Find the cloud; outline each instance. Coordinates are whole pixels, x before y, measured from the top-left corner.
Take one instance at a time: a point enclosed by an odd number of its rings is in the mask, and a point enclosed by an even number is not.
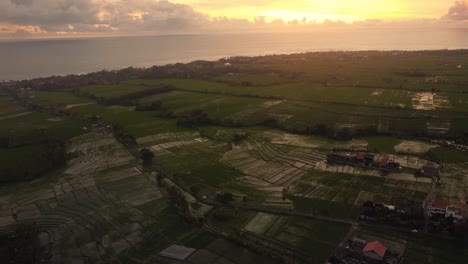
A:
[[[92,24],[98,22],[97,16],[99,12],[99,6],[95,6],[96,0],[81,0],[77,1],[71,0],[13,0],[9,1],[0,1],[0,22],[9,23],[19,25],[30,25],[39,26],[47,30],[48,27],[54,27],[59,25],[76,24]]]
[[[159,33],[190,31],[202,27],[209,21],[208,16],[196,11],[188,5],[172,3],[166,0],[157,1],[151,0],[68,0],[14,0],[6,1],[2,0],[0,4],[0,22],[25,26],[37,26],[48,32],[86,32],[119,31],[124,32],[140,32],[151,31]]]
[[[4,36],[8,32],[14,32],[19,28],[36,36],[59,35],[63,36],[80,34],[85,35],[135,35],[158,34],[225,33],[262,32],[301,31],[305,32],[317,30],[340,29],[345,30],[367,28],[399,28],[404,29],[412,27],[433,29],[448,26],[466,27],[467,0],[463,1],[456,1],[450,9],[444,19],[410,20],[391,21],[387,20],[366,20],[347,23],[340,21],[323,20],[321,24],[313,20],[304,19],[294,20],[287,22],[278,19],[273,20],[260,16],[250,20],[246,19],[222,17],[211,17],[195,9],[187,4],[176,3],[166,0],[0,0],[0,25],[7,25],[8,31],[0,31],[0,36]],[[202,0],[198,3],[220,6],[222,1],[212,1]],[[277,1],[256,0],[250,3],[260,6],[270,2],[283,2]],[[228,5],[234,6],[236,2],[232,2]]]
[[[455,20],[468,20],[468,0],[456,0],[453,6],[451,6],[445,18],[447,18]]]
[[[31,5],[33,0],[11,0],[12,3],[19,6],[20,5],[28,6]]]

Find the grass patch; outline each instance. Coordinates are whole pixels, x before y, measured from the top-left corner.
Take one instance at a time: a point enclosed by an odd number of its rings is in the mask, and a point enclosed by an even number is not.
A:
[[[442,147],[439,147],[433,148],[428,151],[426,155],[430,158],[433,159],[443,162],[452,163],[459,163],[468,162],[468,152],[466,152],[441,146]]]
[[[390,137],[385,137],[378,136],[374,137],[370,137],[362,138],[368,142],[368,150],[372,152],[381,153],[395,153],[395,146],[401,143],[401,140],[396,138]]]

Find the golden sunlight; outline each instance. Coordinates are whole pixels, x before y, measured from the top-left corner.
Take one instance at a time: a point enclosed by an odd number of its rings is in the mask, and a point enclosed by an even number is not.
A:
[[[306,22],[320,22],[326,20],[340,20],[346,22],[350,22],[368,19],[400,19],[423,18],[437,18],[441,16],[441,10],[445,10],[451,3],[450,1],[396,0],[302,0],[280,1],[257,1],[253,4],[249,1],[244,0],[234,1],[219,0],[214,3],[201,0],[178,0],[174,2],[188,4],[201,11],[213,17],[244,18],[251,20],[264,15],[266,21],[277,19],[288,21],[296,20],[301,21],[305,18]]]

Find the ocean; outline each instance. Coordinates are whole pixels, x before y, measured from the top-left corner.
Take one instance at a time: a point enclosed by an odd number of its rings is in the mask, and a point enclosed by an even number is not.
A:
[[[249,56],[273,54],[285,54],[316,51],[336,51],[375,50],[426,50],[449,49],[468,49],[468,31],[462,30],[430,31],[426,30],[402,32],[364,31],[343,32],[336,31],[305,33],[273,33],[251,34],[199,35],[152,36],[67,39],[34,40],[22,41],[0,41],[0,80],[16,80],[54,75],[81,74],[105,69],[110,70],[119,69],[131,66],[136,67],[147,67],[180,62],[184,63],[196,60],[215,60],[221,58],[235,56]]]

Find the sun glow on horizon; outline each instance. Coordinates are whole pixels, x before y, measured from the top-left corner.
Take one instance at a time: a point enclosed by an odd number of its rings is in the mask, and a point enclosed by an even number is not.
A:
[[[279,1],[248,1],[244,0],[230,1],[219,0],[215,2],[200,0],[174,0],[178,3],[192,5],[195,9],[214,17],[241,18],[243,19],[254,20],[258,17],[264,17],[266,21],[270,21],[278,19],[288,22],[296,20],[300,21],[317,22],[322,22],[326,20],[349,22],[361,21],[368,19],[393,19],[430,18],[439,18],[451,3],[451,1],[395,0],[301,0]]]

